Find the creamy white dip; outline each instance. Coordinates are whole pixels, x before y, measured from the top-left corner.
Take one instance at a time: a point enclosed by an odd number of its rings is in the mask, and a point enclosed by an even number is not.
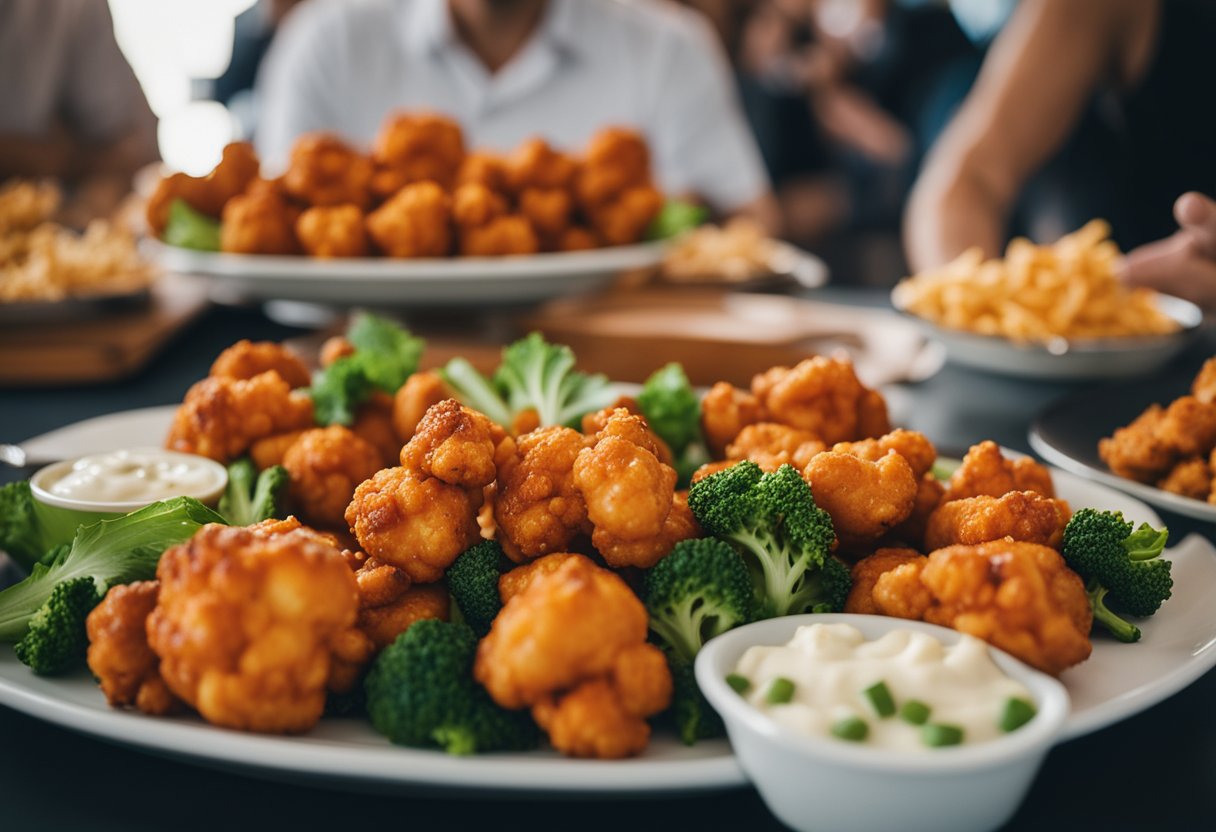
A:
[[[802,735],[831,737],[833,727],[848,719],[862,719],[869,728],[863,744],[910,751],[931,750],[924,737],[925,728],[902,718],[898,710],[911,700],[929,706],[928,724],[962,728],[962,743],[973,744],[1002,736],[1001,719],[1009,699],[1035,701],[1025,686],[1005,674],[993,661],[984,642],[966,635],[954,646],[947,646],[931,635],[906,629],[895,630],[868,643],[860,631],[846,624],[815,624],[801,627],[785,646],[753,646],[743,655],[734,673],[748,680],[742,696],[782,727]],[[897,713],[882,717],[865,691],[881,681],[889,692]],[[770,689],[779,678],[794,683],[785,703],[771,703]],[[777,685],[788,695],[788,685],[778,681]]]
[[[202,497],[215,492],[217,484],[216,465],[209,460],[190,455],[149,448],[121,451],[82,457],[64,470],[58,477],[40,484],[46,491],[56,496],[73,500],[113,503],[152,502],[178,496]]]

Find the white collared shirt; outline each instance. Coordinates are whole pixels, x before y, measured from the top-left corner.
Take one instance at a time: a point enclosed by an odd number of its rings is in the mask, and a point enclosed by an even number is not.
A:
[[[312,0],[293,11],[276,37],[259,76],[258,149],[272,168],[283,165],[295,137],[312,130],[334,130],[351,141],[365,146],[393,110],[429,110],[449,114],[462,124],[469,148],[506,151],[537,134],[561,149],[578,150],[604,125],[627,125],[640,129],[649,141],[659,186],[671,194],[695,193],[726,214],[765,194],[769,186],[758,150],[740,109],[728,63],[708,24],[693,12],[667,3],[608,0],[550,0],[538,29],[518,55],[492,75],[456,34],[445,0]]]

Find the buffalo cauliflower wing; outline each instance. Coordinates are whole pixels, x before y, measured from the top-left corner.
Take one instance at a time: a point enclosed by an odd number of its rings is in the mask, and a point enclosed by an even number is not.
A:
[[[773,422],[760,422],[744,426],[726,448],[726,457],[730,460],[751,460],[766,471],[774,471],[784,464],[789,464],[800,470],[804,469],[813,457],[827,449],[826,445],[812,432]]]
[[[888,433],[890,428],[882,398],[864,386],[856,376],[852,363],[846,358],[818,356],[804,360],[792,368],[774,367],[752,378],[752,392],[768,414],[769,419],[814,433],[824,442],[833,443],[863,439]]]
[[[1032,491],[1049,498],[1056,496],[1050,473],[1046,467],[1027,457],[1010,460],[1004,457],[998,445],[989,439],[971,447],[959,467],[951,476],[944,502],[978,496],[998,497],[1013,491]]]
[[[313,206],[304,211],[296,222],[296,235],[306,255],[319,258],[361,257],[368,254],[369,247],[365,226],[365,216],[359,206],[351,204]]]
[[[307,387],[311,381],[308,366],[297,356],[279,343],[270,341],[252,342],[247,339],[242,339],[222,351],[210,367],[209,375],[238,379],[249,379],[268,371],[276,371],[293,389]]]
[[[369,235],[375,243],[386,255],[397,258],[440,257],[448,254],[452,246],[452,236],[449,196],[433,181],[421,181],[404,187],[366,218],[366,224]]]
[[[906,459],[893,449],[875,463],[847,453],[827,452],[816,455],[801,473],[811,486],[816,504],[831,516],[832,525],[842,548],[847,551],[864,550],[911,516],[918,491],[918,481]]]
[[[358,209],[366,208],[370,199],[369,187],[372,174],[371,162],[334,135],[323,133],[309,133],[298,138],[292,148],[287,169],[283,176],[283,189],[298,201],[314,206],[332,206],[348,204]]]
[[[1031,491],[1013,491],[999,497],[981,496],[942,502],[929,517],[925,534],[925,548],[931,550],[957,544],[976,544],[1008,537],[1018,541],[1030,542],[1058,548],[1070,514],[1068,503]]]
[[[701,429],[707,446],[716,459],[725,457],[727,447],[747,425],[767,421],[767,415],[760,401],[757,397],[726,382],[718,382],[708,390],[701,403]]]
[[[585,447],[584,437],[572,428],[552,426],[533,431],[518,438],[499,466],[497,484],[493,505],[498,539],[507,555],[518,562],[565,550],[587,522],[587,506],[574,481],[573,470],[576,457]]]
[[[181,704],[168,687],[159,670],[160,660],[148,644],[146,621],[158,602],[159,584],[155,581],[141,581],[112,587],[101,602],[87,617],[86,626],[89,643],[87,658],[89,669],[97,679],[110,705],[114,707],[134,706],[142,712],[153,715],[169,713]]]
[[[333,425],[323,428],[316,428],[303,432],[284,454],[282,464],[290,476],[289,491],[293,504],[308,521],[323,527],[339,527],[343,525],[345,511],[357,486],[382,468],[382,456],[377,449],[346,427]]]

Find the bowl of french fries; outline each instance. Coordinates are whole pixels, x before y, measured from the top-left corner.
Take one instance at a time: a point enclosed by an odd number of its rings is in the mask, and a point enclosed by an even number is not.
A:
[[[945,266],[921,272],[900,282],[891,293],[894,307],[914,320],[945,346],[950,361],[979,369],[1023,377],[1069,379],[1126,377],[1147,374],[1169,362],[1203,323],[1203,312],[1190,302],[1147,289],[1126,287],[1116,276],[1121,254],[1105,221],[1096,220],[1046,246],[1021,238],[1011,240],[1003,258],[985,258],[979,249],[969,250]]]

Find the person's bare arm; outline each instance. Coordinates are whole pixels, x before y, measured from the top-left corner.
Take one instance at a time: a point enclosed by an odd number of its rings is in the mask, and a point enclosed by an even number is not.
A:
[[[917,270],[942,264],[975,245],[991,256],[1000,250],[1008,214],[1026,180],[1060,148],[1074,128],[1091,97],[1103,82],[1119,80],[1132,35],[1154,9],[1153,4],[1138,0],[1023,0],[991,49],[976,84],[931,153],[909,199],[904,216],[905,245],[911,266]]]
[[[1200,193],[1191,192],[1181,196],[1175,203],[1174,213],[1181,229],[1169,238],[1145,245],[1130,252],[1124,260],[1122,277],[1131,285],[1145,286],[1192,300],[1209,311],[1216,311],[1216,202]]]

